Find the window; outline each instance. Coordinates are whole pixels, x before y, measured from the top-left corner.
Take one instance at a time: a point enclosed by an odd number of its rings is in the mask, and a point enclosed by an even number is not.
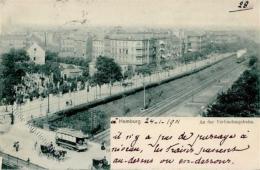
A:
[[[126,49],[126,54],[128,54],[128,49]]]
[[[33,60],[36,61],[36,57],[34,57]]]
[[[34,48],[34,52],[35,51],[38,49]]]

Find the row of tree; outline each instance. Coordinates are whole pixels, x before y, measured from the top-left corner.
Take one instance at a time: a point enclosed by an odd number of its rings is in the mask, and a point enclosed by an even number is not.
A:
[[[71,64],[84,67],[88,67],[88,65],[90,61],[90,59],[75,57],[60,57],[59,58],[58,53],[49,51],[46,51],[46,61],[49,61],[61,63]]]
[[[251,42],[246,40],[242,40],[234,43],[221,43],[223,44],[215,43],[209,43],[199,51],[184,53],[182,59],[181,57],[181,62],[186,63],[187,63],[201,59],[203,59],[208,55],[211,53],[222,53],[233,52],[243,48],[245,48],[245,46],[251,47],[255,45]]]
[[[257,66],[257,58],[252,56],[249,62],[250,69],[245,71],[240,77],[232,86],[228,91],[219,95],[218,96],[216,102],[209,107],[205,116],[212,117],[245,117],[260,116],[259,110],[259,106],[260,78],[259,69]]]
[[[23,98],[23,96],[18,96],[15,91],[14,87],[22,83],[22,77],[26,75],[26,73],[32,74],[33,73],[38,73],[52,78],[53,82],[50,84],[48,84],[47,91],[43,94],[39,94],[39,90],[35,89],[32,94],[28,94],[32,100],[35,96],[37,98],[41,96],[46,97],[49,93],[58,94],[59,92],[66,93],[70,91],[74,91],[78,89],[78,82],[81,81],[81,89],[85,87],[85,83],[88,81],[90,85],[99,85],[100,87],[104,84],[110,83],[112,86],[115,81],[121,81],[123,77],[121,68],[113,59],[106,57],[101,56],[97,59],[96,63],[96,67],[97,71],[92,77],[89,77],[88,70],[88,61],[84,59],[76,58],[64,58],[62,59],[58,57],[57,53],[46,52],[46,63],[43,65],[38,65],[30,61],[29,57],[25,50],[19,49],[20,50],[12,49],[9,52],[2,55],[2,64],[0,69],[1,97],[2,101],[6,104],[11,104],[18,98]],[[60,63],[73,64],[81,67],[83,71],[83,75],[76,78],[68,78],[64,80],[61,75],[62,68],[60,67]]]

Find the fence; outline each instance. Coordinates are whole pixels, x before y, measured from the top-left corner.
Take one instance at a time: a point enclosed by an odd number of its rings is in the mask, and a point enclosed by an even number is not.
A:
[[[24,169],[40,170],[45,170],[46,168],[40,166],[32,163],[29,161],[24,160],[20,158],[12,156],[12,155],[7,154],[0,151],[0,155],[3,159],[3,164],[9,167],[11,167],[15,169],[21,169],[26,168]]]

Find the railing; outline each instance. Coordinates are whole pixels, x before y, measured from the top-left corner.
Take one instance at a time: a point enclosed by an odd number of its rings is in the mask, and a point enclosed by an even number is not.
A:
[[[3,164],[4,164],[13,168],[18,169],[27,168],[25,169],[40,170],[45,170],[46,168],[40,166],[32,163],[29,161],[24,160],[20,158],[13,156],[9,154],[4,153],[1,151],[0,150],[0,155],[3,159]]]

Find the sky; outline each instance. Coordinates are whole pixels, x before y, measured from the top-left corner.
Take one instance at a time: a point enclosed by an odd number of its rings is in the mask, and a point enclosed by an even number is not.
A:
[[[254,8],[251,10],[230,13],[229,11],[238,9],[238,5],[241,0],[0,0],[0,24],[6,26],[12,24],[34,25],[53,26],[61,26],[81,23],[72,22],[70,21],[78,20],[82,22],[86,19],[83,25],[100,26],[123,26],[174,27],[233,27],[260,28],[260,4],[259,0],[249,0],[249,6]]]

